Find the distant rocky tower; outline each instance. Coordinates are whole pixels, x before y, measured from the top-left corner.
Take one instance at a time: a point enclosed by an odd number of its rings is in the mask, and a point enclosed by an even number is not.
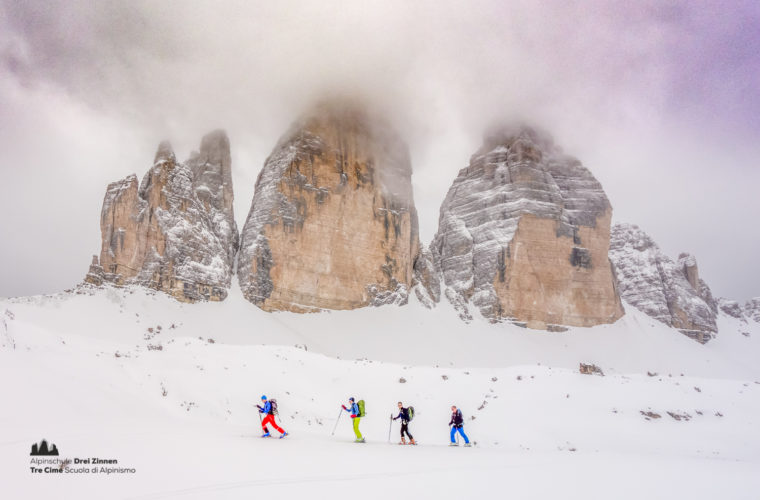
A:
[[[101,213],[102,246],[99,259],[95,256],[85,281],[96,284],[106,281],[119,285],[136,284],[164,291],[182,301],[223,300],[229,288],[238,244],[238,234],[233,212],[233,194],[229,140],[223,131],[218,130],[204,136],[200,149],[185,163],[178,163],[171,147],[166,141],[159,146],[153,166],[145,175],[139,185],[135,174],[108,185]]]
[[[532,328],[547,329],[564,329],[559,325],[588,326],[617,321],[624,313],[615,285],[614,276],[608,256],[611,206],[600,184],[577,159],[564,155],[547,134],[527,127],[507,127],[494,130],[487,134],[481,147],[471,158],[469,166],[459,172],[440,209],[439,229],[431,245],[434,260],[442,275],[444,293],[466,320],[471,318],[469,304],[475,305],[485,317],[495,321],[506,319]]]
[[[405,304],[414,280],[413,264],[419,252],[417,216],[413,200],[411,181],[412,172],[407,146],[385,122],[353,102],[322,102],[295,124],[280,140],[267,160],[257,180],[253,202],[243,230],[237,268],[244,297],[265,310],[312,311],[323,309],[352,309],[370,305]]]
[[[716,318],[718,311],[718,302],[713,297],[709,287],[699,276],[696,259],[692,256],[684,253],[680,255],[678,261],[674,261],[664,254],[649,236],[637,226],[629,224],[616,224],[611,231],[610,257],[616,268],[621,296],[630,304],[652,317],[677,329],[688,336],[702,343],[708,342],[717,332]]]

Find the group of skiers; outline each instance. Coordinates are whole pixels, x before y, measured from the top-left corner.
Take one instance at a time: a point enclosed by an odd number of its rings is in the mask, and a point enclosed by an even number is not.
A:
[[[265,415],[261,422],[263,433],[261,437],[272,437],[268,428],[269,424],[280,433],[279,438],[283,438],[289,434],[276,424],[275,417],[277,410],[276,400],[268,400],[266,396],[262,395],[261,400],[264,406],[256,405],[260,414]],[[350,397],[347,405],[341,405],[342,411],[346,411],[350,416],[357,443],[364,443],[365,441],[360,431],[359,426],[361,418],[365,416],[364,400],[356,401],[354,397]],[[400,420],[401,424],[400,434],[401,438],[400,444],[407,444],[406,438],[408,437],[410,446],[417,444],[409,429],[409,425],[414,416],[414,410],[412,406],[405,407],[399,400],[398,405],[399,414],[394,417],[391,413],[391,421]],[[463,430],[464,422],[462,411],[454,405],[450,408],[452,412],[449,424],[450,428],[450,446],[458,446],[457,433],[461,435],[464,440],[466,448],[470,446],[470,440]],[[336,428],[338,423],[336,420]]]

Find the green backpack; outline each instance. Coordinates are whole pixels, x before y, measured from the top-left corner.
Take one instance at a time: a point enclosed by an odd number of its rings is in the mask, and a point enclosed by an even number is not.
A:
[[[408,418],[410,422],[413,420],[415,413],[414,407],[410,406],[407,409]]]
[[[365,409],[365,404],[364,400],[359,400],[357,403],[359,410],[359,417],[364,417],[366,416]]]

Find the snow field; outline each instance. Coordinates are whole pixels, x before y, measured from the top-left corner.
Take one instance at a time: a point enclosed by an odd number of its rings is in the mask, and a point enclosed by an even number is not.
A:
[[[0,416],[0,474],[12,498],[57,495],[64,498],[247,498],[264,493],[284,498],[329,498],[360,489],[365,498],[383,498],[400,493],[448,498],[485,494],[523,498],[715,498],[753,498],[758,490],[760,387],[756,363],[758,327],[753,324],[750,338],[737,333],[731,318],[722,317],[720,337],[704,347],[634,311],[613,326],[550,334],[483,322],[461,323],[453,311],[427,311],[416,305],[340,313],[297,315],[263,313],[233,298],[220,304],[181,305],[161,295],[110,289],[94,293],[0,302],[5,324],[0,325],[0,398],[8,410]],[[63,456],[118,458],[121,465],[137,468],[136,474],[83,477],[77,475],[33,476],[28,472],[30,445],[44,438],[57,445]],[[389,417],[399,400],[417,409],[410,429],[421,446],[387,445]],[[256,406],[262,393],[279,401],[281,424],[291,435],[283,440],[261,439]],[[368,415],[360,424],[368,444],[354,444],[349,415],[341,415],[335,437],[330,434],[341,406],[350,395],[366,401]],[[447,446],[451,404],[461,407],[466,420],[465,431],[477,447],[452,449]],[[607,374],[603,377],[578,374],[578,362],[596,362]],[[392,424],[391,442],[398,442],[399,423]],[[647,421],[642,411],[661,415]]]

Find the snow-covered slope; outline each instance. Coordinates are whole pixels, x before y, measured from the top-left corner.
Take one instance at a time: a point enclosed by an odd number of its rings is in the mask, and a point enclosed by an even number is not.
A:
[[[398,309],[378,308],[310,315],[265,312],[253,307],[234,288],[225,302],[189,305],[140,289],[81,289],[79,293],[0,301],[0,399],[7,410],[0,415],[0,463],[5,491],[32,498],[54,495],[67,498],[249,498],[253,496],[325,498],[360,490],[364,498],[387,498],[401,492],[422,498],[467,498],[495,491],[508,498],[715,498],[751,498],[760,486],[756,471],[760,461],[760,366],[760,323],[743,325],[750,335],[740,335],[736,317],[719,316],[721,336],[703,346],[632,308],[615,324],[554,334],[476,319],[468,325],[458,320],[454,308],[430,311],[414,301]],[[136,468],[135,474],[86,477],[75,474],[37,477],[29,472],[29,446],[44,438],[56,444],[62,456],[118,458],[121,466]],[[282,424],[292,435],[282,441],[261,440],[254,405],[262,393],[279,400]],[[420,447],[388,446],[389,416],[398,400],[414,405],[418,414],[410,427]],[[369,444],[354,446],[347,416],[341,416],[335,436],[330,435],[342,402],[349,396],[366,399],[368,416],[360,425]],[[456,404],[465,412],[467,433],[477,444],[473,449],[447,449],[449,405]],[[605,377],[578,374],[578,362],[598,364]],[[398,425],[393,424],[391,440],[398,440]]]

